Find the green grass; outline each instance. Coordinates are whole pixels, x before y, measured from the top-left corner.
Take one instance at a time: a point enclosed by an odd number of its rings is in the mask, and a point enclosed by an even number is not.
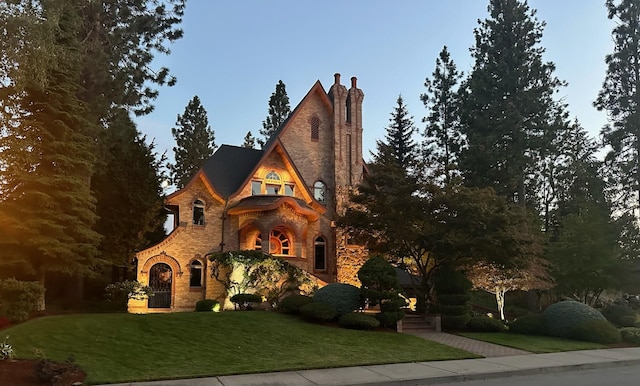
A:
[[[87,314],[43,317],[9,328],[1,333],[8,336],[19,358],[34,358],[34,348],[43,350],[47,358],[63,362],[71,353],[81,368],[88,373],[88,383],[110,383],[164,379],[214,376],[243,373],[264,372],[388,363],[457,359],[477,357],[473,354],[408,335],[389,332],[373,332],[350,330],[312,324],[291,316],[270,312],[186,313],[136,315],[132,314]]]
[[[600,344],[588,342],[570,340],[545,336],[516,334],[512,333],[473,333],[460,333],[459,335],[479,340],[519,349],[535,353],[544,353],[583,350],[607,348],[606,346]]]

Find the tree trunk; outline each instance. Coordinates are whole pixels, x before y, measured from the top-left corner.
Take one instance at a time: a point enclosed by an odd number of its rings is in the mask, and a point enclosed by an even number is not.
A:
[[[506,291],[502,288],[496,287],[495,292],[496,299],[498,308],[500,315],[501,320],[505,321],[504,310],[504,303],[505,293]]]
[[[45,283],[46,273],[44,267],[41,266],[38,270],[38,281],[40,285],[44,288],[47,288],[45,287]],[[37,306],[37,311],[44,311],[46,306],[45,302],[45,298],[46,290],[44,291],[42,295]]]

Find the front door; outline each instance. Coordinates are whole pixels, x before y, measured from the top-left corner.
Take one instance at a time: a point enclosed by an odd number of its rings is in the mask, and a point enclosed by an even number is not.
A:
[[[172,286],[172,271],[170,266],[164,263],[159,263],[151,266],[149,277],[149,285],[153,291],[153,296],[148,297],[148,308],[170,308],[171,304]]]

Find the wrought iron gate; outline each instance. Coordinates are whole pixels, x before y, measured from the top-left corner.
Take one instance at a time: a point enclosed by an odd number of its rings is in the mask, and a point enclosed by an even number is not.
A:
[[[164,263],[158,263],[151,267],[149,275],[149,285],[153,291],[153,296],[148,297],[148,308],[170,308],[171,304],[172,284],[172,271],[170,266]]]

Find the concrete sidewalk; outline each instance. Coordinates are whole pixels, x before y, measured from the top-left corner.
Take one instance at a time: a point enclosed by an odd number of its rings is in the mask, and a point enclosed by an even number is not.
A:
[[[289,385],[293,386],[322,385],[416,385],[433,383],[492,378],[559,371],[640,364],[640,347],[590,350],[543,354],[528,354],[476,359],[407,363],[326,369],[320,369],[284,372],[227,376],[204,378],[117,384],[121,386],[127,385],[138,386],[270,386]]]

